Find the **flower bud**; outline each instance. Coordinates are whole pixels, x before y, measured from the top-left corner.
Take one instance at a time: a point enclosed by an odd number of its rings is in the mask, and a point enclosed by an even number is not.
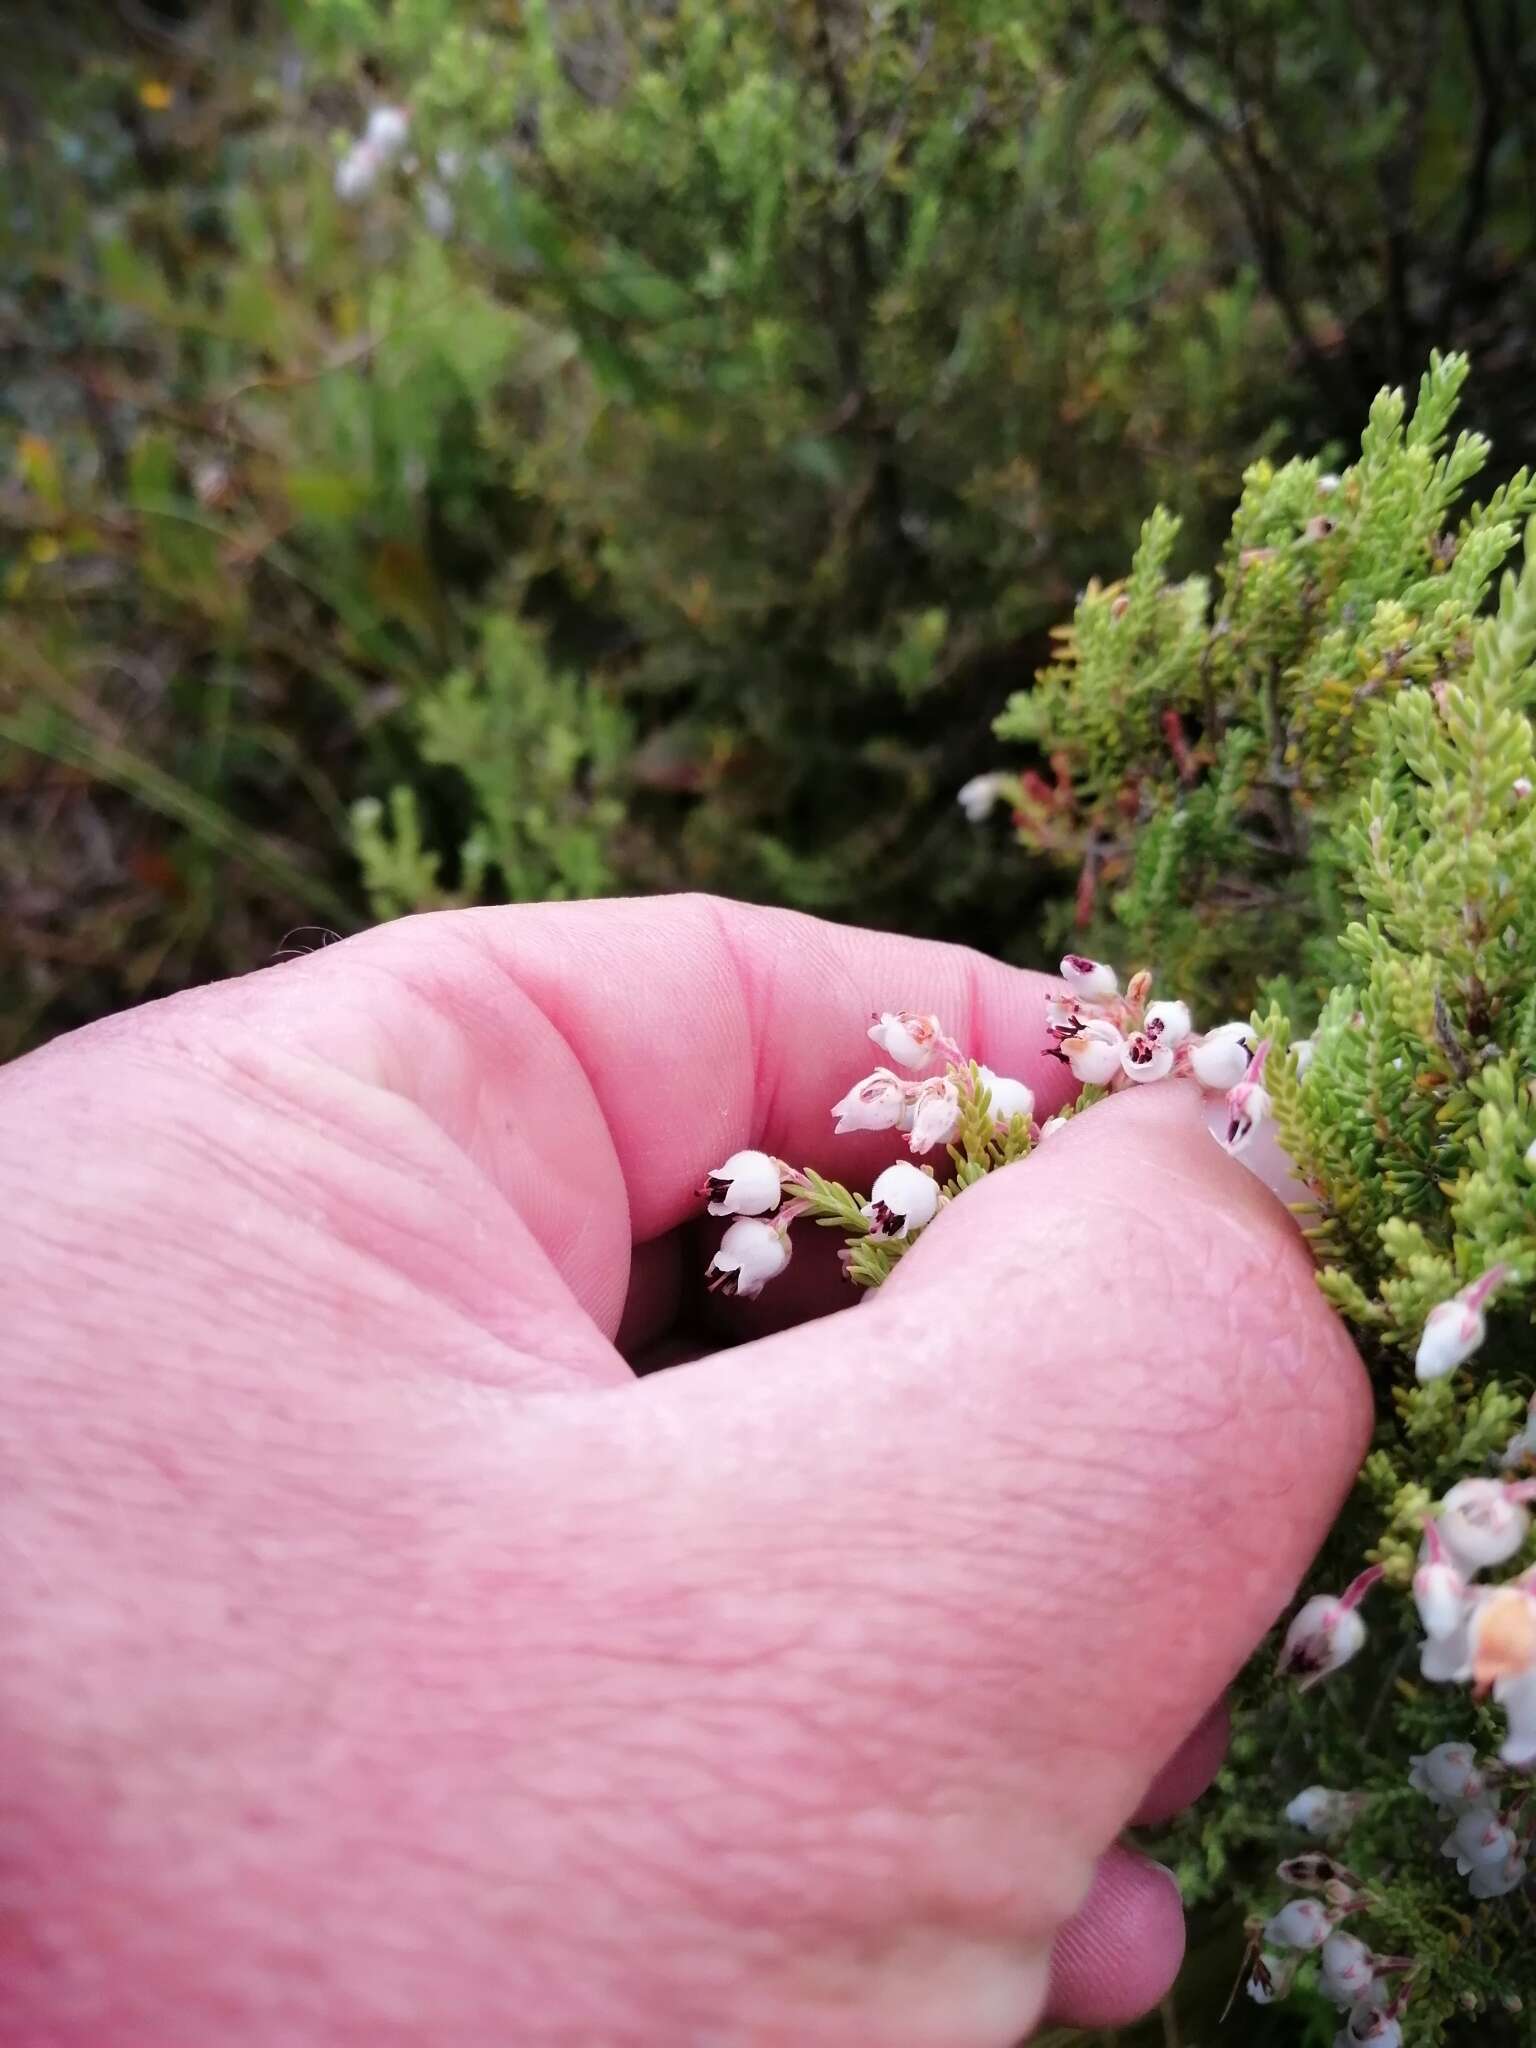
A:
[[[1299,1827],[1316,1838],[1326,1840],[1343,1831],[1358,1817],[1368,1803],[1365,1795],[1333,1790],[1319,1785],[1307,1788],[1293,1798],[1284,1811],[1284,1817],[1291,1825]]]
[[[791,1245],[786,1231],[765,1219],[743,1216],[728,1227],[706,1273],[706,1283],[710,1290],[745,1299],[756,1298],[765,1284],[782,1273],[791,1258]]]
[[[1477,1764],[1475,1752],[1470,1744],[1450,1742],[1438,1745],[1424,1754],[1412,1758],[1409,1782],[1412,1787],[1433,1799],[1445,1817],[1457,1809],[1481,1804],[1485,1796],[1485,1783]]]
[[[1344,1930],[1334,1930],[1323,1943],[1319,1959],[1319,1982],[1324,1994],[1342,2009],[1351,2009],[1370,1992],[1375,1980],[1375,1959],[1367,1943]]]
[[[916,1068],[925,1065],[932,1056],[942,1035],[939,1019],[933,1015],[903,1011],[896,1013],[881,1013],[869,1028],[868,1035],[898,1066]]]
[[[782,1198],[780,1163],[762,1151],[744,1150],[731,1155],[719,1168],[711,1170],[700,1192],[709,1194],[708,1214],[716,1217],[729,1215],[762,1216],[777,1208]]]
[[[1317,1594],[1306,1601],[1291,1622],[1283,1642],[1278,1669],[1280,1675],[1297,1675],[1304,1691],[1343,1666],[1357,1654],[1366,1640],[1366,1628],[1356,1609],[1367,1591],[1384,1575],[1379,1565],[1361,1573],[1339,1597]]]
[[[1415,1357],[1415,1375],[1424,1384],[1452,1373],[1478,1350],[1487,1335],[1483,1304],[1506,1276],[1506,1269],[1501,1265],[1494,1267],[1456,1295],[1432,1308],[1427,1316]]]
[[[899,1240],[930,1222],[940,1205],[940,1190],[934,1177],[909,1163],[899,1161],[884,1170],[874,1182],[870,1201],[863,1210],[873,1236]]]
[[[1174,1063],[1174,1046],[1143,1031],[1134,1033],[1123,1041],[1120,1051],[1120,1064],[1123,1072],[1135,1082],[1153,1082],[1166,1077],[1172,1070]]]
[[[1523,1546],[1531,1520],[1522,1499],[1526,1483],[1512,1484],[1487,1477],[1458,1482],[1444,1497],[1436,1525],[1450,1563],[1467,1579],[1480,1571],[1507,1562]]]
[[[1063,978],[1078,997],[1092,1000],[1114,996],[1118,991],[1118,978],[1112,966],[1079,955],[1069,954],[1061,959],[1060,970]]]
[[[1288,1903],[1268,1921],[1263,1930],[1264,1943],[1283,1949],[1306,1951],[1320,1950],[1338,1922],[1338,1912],[1315,1899],[1298,1899]]]
[[[831,1109],[836,1121],[834,1135],[851,1131],[896,1129],[902,1123],[907,1107],[907,1084],[889,1069],[881,1067],[858,1083]]]
[[[947,1078],[934,1078],[922,1084],[915,1097],[909,1148],[916,1155],[953,1142],[961,1120],[960,1098],[955,1083]]]
[[[1457,1819],[1451,1833],[1442,1845],[1442,1854],[1455,1861],[1459,1873],[1464,1876],[1476,1868],[1501,1864],[1516,1849],[1515,1837],[1492,1807],[1484,1805],[1469,1809]]]
[[[1006,1077],[999,1077],[988,1067],[982,1065],[978,1070],[981,1083],[988,1090],[993,1118],[999,1123],[1008,1124],[1016,1114],[1028,1120],[1033,1118],[1035,1100],[1033,1091],[1023,1082]]]
[[[1190,1070],[1201,1086],[1209,1090],[1226,1093],[1243,1080],[1247,1072],[1253,1048],[1253,1035],[1249,1024],[1234,1021],[1222,1025],[1205,1035],[1189,1049]]]
[[[1145,1012],[1144,1029],[1147,1036],[1175,1049],[1184,1043],[1192,1029],[1191,1013],[1187,1005],[1180,1001],[1170,1000],[1151,1004]]]
[[[1062,1039],[1060,1049],[1076,1079],[1083,1085],[1106,1085],[1121,1072],[1121,1053],[1125,1042],[1117,1028],[1103,1019],[1087,1019],[1076,1034]]]

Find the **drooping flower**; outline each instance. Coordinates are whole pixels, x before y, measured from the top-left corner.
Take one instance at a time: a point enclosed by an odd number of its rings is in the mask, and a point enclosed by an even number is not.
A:
[[[1298,1675],[1304,1691],[1349,1662],[1364,1645],[1367,1630],[1357,1610],[1362,1597],[1384,1576],[1379,1565],[1361,1573],[1339,1597],[1319,1593],[1305,1602],[1293,1619],[1284,1638],[1278,1668],[1280,1675]]]
[[[763,1216],[778,1207],[782,1197],[780,1162],[761,1151],[748,1149],[732,1154],[721,1166],[710,1171],[700,1192],[709,1194],[708,1214],[718,1217],[728,1215]]]
[[[929,1222],[936,1213],[940,1202],[940,1189],[934,1177],[908,1162],[898,1161],[884,1170],[874,1181],[870,1201],[862,1211],[870,1225],[871,1235],[899,1240]]]
[[[946,1077],[936,1077],[922,1084],[914,1098],[909,1147],[914,1154],[921,1154],[952,1142],[958,1130],[961,1118],[960,1098],[955,1083]]]
[[[1234,1155],[1241,1154],[1251,1143],[1255,1132],[1271,1113],[1271,1098],[1261,1082],[1271,1042],[1265,1039],[1256,1047],[1243,1080],[1229,1090],[1227,1097],[1228,1124],[1224,1141],[1225,1150]]]
[[[1536,1601],[1524,1587],[1514,1584],[1490,1590],[1477,1606],[1469,1625],[1469,1659],[1474,1686],[1480,1694],[1492,1689],[1497,1681],[1517,1679],[1536,1670]]]
[[[757,1297],[764,1285],[782,1273],[791,1258],[791,1246],[787,1232],[766,1219],[742,1216],[727,1229],[707,1271],[706,1283],[711,1291],[748,1299]]]
[[[882,1012],[870,1026],[867,1034],[899,1067],[917,1068],[926,1064],[938,1048],[943,1035],[939,1019],[935,1015],[902,1011],[896,1013]]]
[[[1133,1033],[1123,1041],[1120,1050],[1120,1063],[1123,1072],[1135,1082],[1153,1082],[1166,1077],[1173,1069],[1175,1057],[1174,1045],[1143,1030]]]
[[[1146,1010],[1143,1028],[1147,1036],[1173,1049],[1177,1049],[1189,1038],[1192,1028],[1191,1012],[1183,1001],[1170,1000],[1153,1003]]]
[[[1527,1769],[1536,1763],[1536,1673],[1496,1680],[1492,1695],[1507,1717],[1506,1738],[1500,1750],[1500,1760],[1516,1769]]]
[[[1433,1800],[1442,1817],[1483,1803],[1486,1788],[1472,1745],[1448,1741],[1411,1760],[1410,1785]]]
[[[1522,1547],[1530,1527],[1530,1516],[1524,1502],[1531,1492],[1530,1482],[1506,1482],[1488,1477],[1461,1481],[1445,1494],[1436,1526],[1449,1560],[1465,1578],[1508,1561]]]
[[[1326,1906],[1321,1900],[1306,1898],[1288,1902],[1266,1924],[1263,1930],[1263,1940],[1274,1947],[1294,1949],[1305,1952],[1320,1949],[1336,1926],[1340,1917],[1339,1910]]]
[[[1282,2000],[1288,1996],[1294,1985],[1301,1961],[1301,1955],[1293,1950],[1280,1952],[1265,1950],[1253,1962],[1247,1984],[1247,1994],[1256,2004],[1265,2005]]]
[[[1121,1072],[1121,1054],[1125,1041],[1116,1027],[1104,1019],[1090,1018],[1082,1022],[1077,1033],[1061,1038],[1060,1052],[1067,1062],[1075,1078],[1084,1085],[1106,1085]]]
[[[1442,1845],[1442,1854],[1455,1861],[1458,1873],[1466,1877],[1473,1869],[1503,1863],[1516,1847],[1514,1835],[1491,1805],[1470,1808],[1457,1819],[1450,1834]]]
[[[1060,961],[1060,971],[1063,978],[1078,997],[1090,1000],[1097,1000],[1113,996],[1118,992],[1118,976],[1110,965],[1077,954],[1068,954]]]
[[[1536,1399],[1532,1399],[1526,1421],[1520,1430],[1512,1436],[1501,1454],[1499,1462],[1504,1470],[1518,1470],[1536,1467]]]
[[[1016,1114],[1028,1120],[1033,1118],[1035,1100],[1033,1091],[1022,1081],[996,1075],[990,1067],[980,1066],[978,1070],[981,1083],[988,1090],[993,1118],[1000,1123],[1009,1123]]]
[[[1421,1651],[1421,1674],[1433,1683],[1458,1682],[1467,1675],[1469,1654],[1468,1629],[1475,1601],[1471,1588],[1449,1556],[1437,1521],[1427,1521],[1420,1558],[1412,1583],[1413,1594],[1426,1639]]]
[[[1478,1900],[1488,1900],[1506,1895],[1519,1887],[1524,1881],[1528,1873],[1527,1861],[1517,1846],[1500,1864],[1480,1865],[1469,1874],[1468,1890],[1471,1897]]]
[[[1402,2048],[1403,2035],[1400,2021],[1390,2007],[1368,1999],[1355,2007],[1343,2029],[1336,2035],[1334,2048]]]
[[[1331,1933],[1324,1942],[1319,1957],[1319,1981],[1322,1991],[1341,2009],[1351,2009],[1370,1992],[1375,1981],[1376,1968],[1374,1955],[1366,1943],[1347,1931],[1339,1929]]]
[[[1189,1065],[1194,1077],[1202,1087],[1213,1092],[1227,1093],[1245,1078],[1253,1052],[1253,1035],[1249,1024],[1234,1021],[1222,1025],[1207,1033],[1189,1049]]]
[[[1429,1310],[1415,1356],[1415,1375],[1422,1384],[1436,1380],[1456,1370],[1479,1349],[1486,1336],[1485,1302],[1506,1277],[1508,1269],[1497,1264],[1454,1296]]]
[[[852,1131],[896,1129],[902,1122],[908,1107],[908,1085],[889,1069],[881,1067],[859,1082],[831,1109],[835,1119],[834,1135]]]

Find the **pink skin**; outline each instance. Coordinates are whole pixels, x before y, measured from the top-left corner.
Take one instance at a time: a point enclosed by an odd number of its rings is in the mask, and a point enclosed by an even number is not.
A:
[[[884,1291],[845,1315],[831,1236],[799,1226],[796,1260],[758,1304],[708,1303],[695,1187],[711,1163],[750,1143],[864,1186],[900,1149],[895,1133],[832,1140],[826,1110],[862,1069],[868,1011],[909,1002],[936,1009],[969,1053],[1030,1082],[1049,1115],[1065,1081],[1039,1052],[1049,984],[951,949],[695,899],[484,911],[405,921],[283,967],[113,1019],[0,1073],[4,1318],[0,1328],[0,1692],[5,2048],[336,2048],[366,2039],[382,2048],[664,2048],[1008,2048],[1045,2014],[1119,2021],[1165,1989],[1182,1937],[1167,1881],[1112,1847],[1126,1821],[1196,1792],[1221,1744],[1205,1710],[1291,1597],[1366,1442],[1365,1381],[1279,1205],[1206,1137],[1198,1093],[1175,1082],[1127,1094],[942,1213]],[[710,1329],[766,1333],[690,1367],[635,1380],[626,1356],[696,1354]]]

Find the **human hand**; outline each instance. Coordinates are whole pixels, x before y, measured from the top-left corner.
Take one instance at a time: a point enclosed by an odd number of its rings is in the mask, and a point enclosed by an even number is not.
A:
[[[1123,1826],[1198,1791],[1221,1739],[1211,1703],[1288,1599],[1358,1463],[1370,1416],[1363,1379],[1284,1211],[1212,1142],[1181,1084],[1119,1097],[943,1212],[883,1290],[840,1317],[832,1245],[810,1244],[760,1304],[700,1298],[695,1189],[707,1168],[746,1144],[864,1180],[891,1156],[888,1138],[831,1139],[828,1107],[862,1064],[861,1015],[900,1005],[937,1010],[977,1056],[1060,1099],[1042,1056],[1045,983],[963,952],[695,899],[465,912],[402,922],[285,967],[109,1020],[0,1073],[0,1202],[7,1218],[0,1396],[0,1699],[6,2048],[383,2048],[1006,2048],[1043,2016],[1111,2022],[1162,1994],[1183,1938],[1173,1888],[1113,1843]],[[626,1362],[722,1308],[757,1340],[637,1382]]]

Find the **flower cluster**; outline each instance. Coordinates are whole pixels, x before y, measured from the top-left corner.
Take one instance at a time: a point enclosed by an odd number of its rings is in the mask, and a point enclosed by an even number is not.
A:
[[[1368,1912],[1375,1901],[1357,1877],[1327,1854],[1307,1853],[1284,1860],[1276,1872],[1282,1884],[1303,1895],[1291,1899],[1265,1921],[1253,1923],[1247,1991],[1256,2003],[1267,2004],[1290,1995],[1305,1964],[1314,1963],[1317,1989],[1347,2017],[1335,2040],[1335,2048],[1371,2043],[1378,2048],[1400,2048],[1403,2038],[1401,2016],[1408,1999],[1407,1974],[1415,1968],[1412,1957],[1377,1955],[1366,1941],[1341,1924],[1351,1916]],[[1324,1793],[1330,1802],[1352,1796]]]
[[[1409,1783],[1431,1801],[1439,1818],[1453,1824],[1441,1847],[1441,1854],[1454,1861],[1459,1874],[1467,1879],[1469,1895],[1477,1901],[1506,1896],[1525,1881],[1532,1829],[1520,1835],[1518,1813],[1500,1814],[1493,1791],[1500,1774],[1497,1764],[1480,1764],[1471,1745],[1448,1741],[1413,1759]]]

